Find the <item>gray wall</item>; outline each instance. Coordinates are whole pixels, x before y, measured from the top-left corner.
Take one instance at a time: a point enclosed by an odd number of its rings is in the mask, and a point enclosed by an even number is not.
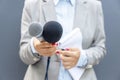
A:
[[[20,32],[20,25],[22,9],[24,0],[0,0],[0,80],[24,80],[22,79],[23,77],[26,69],[26,65],[22,63],[20,59],[18,54],[19,48]]]
[[[21,62],[21,61],[18,54],[19,48],[20,30],[20,23],[22,10],[24,2],[24,0],[0,0],[0,80],[22,80],[23,77],[27,66]],[[120,49],[119,50],[120,46],[120,26],[120,0],[102,0],[105,19],[105,27],[107,39],[107,44],[106,42],[107,50],[107,56],[103,59],[99,65],[95,66],[95,70],[97,74],[98,80],[120,80],[120,58],[119,60],[120,53],[119,55]]]
[[[98,75],[99,80],[120,80],[120,0],[102,0],[103,4],[104,15],[105,21],[105,26],[107,41],[106,45],[107,47],[107,55],[102,62],[98,65],[97,65],[95,69],[96,69],[97,77]]]

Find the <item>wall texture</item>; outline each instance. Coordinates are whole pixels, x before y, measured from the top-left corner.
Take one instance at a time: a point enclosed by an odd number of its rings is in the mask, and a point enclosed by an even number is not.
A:
[[[20,28],[22,9],[24,4],[24,0],[0,0],[0,80],[23,80],[23,77],[25,73],[27,66],[21,62],[20,58],[19,57],[19,48],[20,32]],[[98,80],[120,80],[120,57],[119,59],[120,53],[120,31],[120,0],[102,0],[103,6],[104,15],[105,19],[105,28],[107,39],[107,44],[106,42],[107,50],[107,54],[105,58],[103,59],[99,65],[95,66],[95,70],[97,74]]]
[[[106,56],[100,64],[95,67],[97,75],[99,79],[97,80],[120,80],[120,68],[119,70],[120,66],[120,0],[102,0],[104,13],[105,23],[105,27],[107,40],[106,44],[107,48],[107,54]]]

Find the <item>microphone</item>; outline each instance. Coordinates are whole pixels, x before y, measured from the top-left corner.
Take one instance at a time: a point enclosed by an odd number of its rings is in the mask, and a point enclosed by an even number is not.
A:
[[[42,25],[41,27],[40,23],[36,22],[34,22],[30,24],[28,31],[31,36],[34,37],[40,38],[42,34],[43,30]]]
[[[44,40],[50,43],[54,43],[60,40],[61,36],[62,36],[63,30],[61,24],[55,21],[50,21],[48,22],[42,27],[39,23],[35,22],[34,21],[31,25],[30,23],[29,30],[29,34],[33,37],[41,38],[40,37],[42,36]]]
[[[44,39],[48,42],[50,43],[54,43],[60,40],[61,36],[62,36],[63,30],[61,24],[57,23],[59,22],[53,21],[49,21],[51,22],[48,22],[44,25],[43,30],[43,34],[42,34]]]
[[[61,24],[57,23],[59,22],[54,21],[51,21],[47,22],[43,27],[39,24],[40,23],[34,22],[29,26],[29,34],[33,37],[37,37],[38,38],[43,37],[44,40],[50,43],[54,43],[60,40],[61,37],[63,32],[63,28],[62,28]],[[50,62],[50,57],[48,57],[47,62],[46,72],[45,76],[45,80],[48,80],[48,70]]]

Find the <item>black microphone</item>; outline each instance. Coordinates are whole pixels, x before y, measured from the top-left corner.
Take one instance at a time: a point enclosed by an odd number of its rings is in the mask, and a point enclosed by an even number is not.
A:
[[[42,35],[45,41],[49,42],[50,43],[54,43],[58,41],[59,41],[62,35],[63,31],[61,24],[57,23],[59,22],[53,21],[49,21],[51,22],[48,22],[44,25],[43,30],[43,34]],[[45,80],[48,80],[48,70],[50,62],[50,57],[48,57],[47,62],[46,72],[45,76]]]
[[[53,21],[49,21],[51,22],[48,22],[44,25],[43,30],[43,34],[42,34],[44,39],[48,42],[50,43],[54,43],[60,40],[61,36],[62,36],[63,30],[61,24],[57,23],[59,22]]]
[[[40,23],[34,22],[29,26],[29,34],[33,37],[41,38],[40,37],[42,36],[44,40],[50,43],[54,43],[60,40],[61,37],[63,32],[63,28],[62,28],[61,24],[55,21],[51,21],[47,22],[43,27],[39,24]]]

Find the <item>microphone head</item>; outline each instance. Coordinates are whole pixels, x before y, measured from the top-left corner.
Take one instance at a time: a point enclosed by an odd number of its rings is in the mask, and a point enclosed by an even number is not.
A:
[[[43,35],[44,40],[45,40],[50,43],[54,43],[60,40],[61,37],[63,32],[63,28],[62,28],[61,24],[57,23],[59,22],[54,21],[50,21],[48,22],[44,25],[44,29],[42,30],[44,30],[42,35]]]
[[[37,37],[38,38],[42,35],[43,29],[41,25],[37,22],[34,22],[30,24],[29,29],[29,34],[33,37]]]

